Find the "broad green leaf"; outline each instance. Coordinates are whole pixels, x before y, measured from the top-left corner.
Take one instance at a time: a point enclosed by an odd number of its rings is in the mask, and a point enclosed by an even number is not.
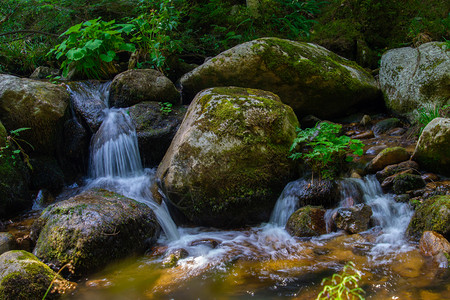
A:
[[[129,52],[133,52],[136,51],[136,48],[134,44],[129,43],[125,43],[120,45],[120,50],[124,50]]]
[[[68,35],[75,32],[79,32],[81,28],[82,24],[80,23],[78,24],[77,24],[71,27],[66,31],[61,35]]]
[[[102,45],[103,41],[98,39],[94,39],[96,40],[91,40],[86,43],[85,46],[87,48],[91,50],[95,50],[99,48]]]

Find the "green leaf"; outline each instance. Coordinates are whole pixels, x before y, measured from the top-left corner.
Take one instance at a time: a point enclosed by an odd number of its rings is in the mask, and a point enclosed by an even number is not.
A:
[[[95,50],[99,48],[102,45],[103,41],[98,39],[94,39],[96,40],[91,40],[86,43],[85,46],[87,48],[91,50]]]
[[[77,24],[71,27],[66,31],[61,35],[70,35],[72,33],[79,32],[82,26],[81,22],[80,24]]]
[[[120,49],[121,50],[127,51],[130,52],[135,52],[136,50],[136,48],[134,44],[128,43],[123,43],[125,44],[121,44]]]
[[[86,52],[83,48],[76,48],[68,51],[66,55],[68,59],[73,61],[77,61],[81,59],[85,56]]]

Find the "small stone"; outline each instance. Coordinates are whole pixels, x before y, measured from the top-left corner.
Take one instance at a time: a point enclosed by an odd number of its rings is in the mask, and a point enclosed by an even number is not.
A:
[[[402,136],[406,131],[406,129],[402,128],[394,128],[390,130],[387,133],[387,135],[392,136]]]
[[[388,146],[384,145],[378,145],[376,146],[370,147],[368,150],[367,148],[366,155],[376,155],[386,148]]]
[[[367,171],[372,172],[376,172],[381,170],[389,165],[396,164],[410,159],[410,155],[405,148],[399,147],[394,147],[392,148],[387,148],[382,151],[375,157],[372,160],[366,167]]]
[[[374,137],[374,134],[372,130],[367,130],[369,131],[366,131],[362,133],[352,136],[353,139],[369,139]]]
[[[422,236],[419,243],[419,247],[422,254],[426,256],[434,256],[442,252],[445,253],[450,253],[450,245],[449,241],[440,234],[436,232],[432,231],[425,231]]]
[[[364,115],[360,122],[360,125],[364,126],[368,126],[372,121],[371,117],[368,115]]]
[[[163,262],[162,261],[164,267],[168,268],[173,267],[177,265],[178,261],[189,256],[189,255],[188,251],[182,248],[171,251],[164,259]]]
[[[307,237],[318,236],[326,233],[326,226],[324,218],[325,211],[322,207],[306,206],[301,208],[295,212],[290,216],[288,221],[286,225],[286,229],[288,233],[294,236],[301,237]]]
[[[347,208],[338,208],[334,221],[338,229],[341,229],[353,234],[353,233],[357,233],[368,229],[369,222],[372,215],[372,211],[371,207],[365,204],[358,204],[354,206]]]
[[[15,243],[14,237],[9,233],[5,232],[0,232],[0,255],[11,250],[15,249],[16,244]]]
[[[428,183],[429,182],[434,182],[439,180],[439,176],[433,173],[426,173],[421,176],[424,181]]]
[[[376,124],[374,125],[372,129],[376,137],[388,131],[393,128],[399,127],[401,124],[400,120],[396,118],[388,118],[390,119],[385,119],[380,121]]]

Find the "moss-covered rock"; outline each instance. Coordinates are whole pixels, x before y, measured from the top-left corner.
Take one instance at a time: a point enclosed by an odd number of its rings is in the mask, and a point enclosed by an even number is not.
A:
[[[450,175],[450,118],[434,118],[424,129],[417,144],[413,155],[413,159],[420,163],[423,168],[430,171],[441,173],[446,175]]]
[[[144,166],[154,166],[159,164],[170,145],[172,140],[181,124],[187,109],[185,106],[176,106],[172,108],[170,112],[164,114],[161,110],[161,103],[155,102],[142,102],[129,108],[129,114],[132,120],[136,130],[140,152]]]
[[[393,189],[394,193],[399,194],[403,194],[409,191],[425,187],[426,183],[425,182],[420,175],[412,174],[400,174],[393,179]]]
[[[226,51],[209,60],[197,68],[183,76],[180,81],[183,87],[184,100],[190,100],[202,89],[219,86],[235,86],[255,88],[271,91],[279,96],[284,103],[290,105],[299,117],[311,114],[321,118],[340,115],[348,113],[349,109],[359,104],[366,106],[374,104],[380,94],[373,77],[355,63],[347,60],[317,45],[297,42],[275,38],[263,38],[241,44]]]
[[[394,49],[387,52],[382,56],[379,77],[381,87],[385,96],[386,106],[394,112],[407,117],[411,122],[415,122],[419,119],[418,109],[424,107],[429,107],[439,106],[450,104],[450,57],[445,48],[444,43],[434,42],[430,42],[422,45],[416,48],[406,48]]]
[[[172,207],[176,207],[191,221],[197,224],[225,227],[232,227],[267,220],[277,198],[286,184],[293,179],[292,162],[288,157],[289,149],[295,135],[295,128],[299,125],[295,115],[290,107],[282,103],[276,95],[266,91],[233,87],[207,89],[199,93],[191,104],[183,121],[170,147],[158,168],[156,175]]]
[[[391,129],[401,126],[401,123],[399,119],[395,118],[389,118],[378,122],[372,127],[372,130],[376,137],[377,136],[378,136],[384,133],[385,133]]]
[[[110,87],[110,93],[109,102],[110,106],[119,107],[128,107],[141,102],[145,101],[168,102],[174,104],[179,104],[181,100],[180,95],[172,82],[160,72],[152,69],[138,69],[134,70],[128,70],[116,76],[113,80]]]
[[[45,299],[58,299],[61,292],[70,290],[77,285],[67,281],[57,274],[46,265],[38,260],[33,254],[20,250],[6,252],[0,256],[0,299],[7,300],[29,300],[42,299],[53,279],[56,279],[52,287],[58,286],[59,288],[49,293]]]
[[[435,231],[443,235],[446,239],[450,238],[450,195],[443,195],[441,196],[435,196],[426,200],[416,208],[416,210],[411,220],[407,230],[407,235],[412,238],[418,241],[422,235],[424,231]]]
[[[9,130],[14,130],[20,128],[31,128],[31,129],[20,133],[20,137],[30,143],[36,152],[53,155],[60,144],[62,140],[62,131],[64,122],[68,114],[69,102],[69,94],[64,87],[46,82],[28,79],[24,79],[9,75],[0,75],[0,117],[5,127]]]
[[[396,164],[408,160],[410,157],[410,155],[405,148],[401,147],[393,147],[391,148],[387,148],[383,150],[369,162],[365,169],[369,172],[376,172],[381,170],[385,168],[386,166]]]
[[[299,237],[307,237],[318,236],[326,233],[326,226],[324,216],[326,211],[321,207],[310,206],[306,206],[301,208],[295,212],[290,216],[286,225],[286,229],[291,235]]]
[[[112,192],[100,189],[93,189],[67,200],[57,203],[48,207],[33,225],[32,238],[37,241],[36,246],[33,253],[44,262],[53,264],[59,267],[71,261],[76,275],[84,275],[102,268],[107,264],[135,253],[141,253],[149,247],[156,239],[159,233],[160,229],[153,211],[145,205]]]

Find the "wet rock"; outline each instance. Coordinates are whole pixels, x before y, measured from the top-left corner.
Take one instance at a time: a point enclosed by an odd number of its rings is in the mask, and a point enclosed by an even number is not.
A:
[[[366,131],[362,133],[355,135],[352,136],[353,139],[366,139],[373,138],[374,136],[374,134],[372,130],[367,130],[369,131]]]
[[[318,236],[326,233],[326,226],[324,218],[325,211],[322,207],[306,206],[301,208],[295,212],[290,216],[288,221],[286,225],[286,229],[288,233],[294,236],[299,237],[309,237]]]
[[[440,234],[436,232],[432,231],[425,231],[422,235],[419,243],[419,247],[422,254],[426,256],[434,256],[442,252],[449,254],[450,252],[450,245],[449,241]]]
[[[386,145],[378,145],[376,146],[371,147],[368,149],[367,150],[365,154],[368,155],[376,155],[386,148]]]
[[[61,75],[61,73],[59,69],[56,69],[44,66],[40,66],[36,68],[30,76],[30,79],[46,79],[50,76],[51,77],[55,77]]]
[[[200,239],[202,240],[197,240],[190,243],[190,246],[195,246],[204,245],[209,247],[213,249],[217,247],[220,243],[221,242],[213,239]]]
[[[437,42],[431,42],[421,45],[416,48],[408,47],[389,50],[382,56],[379,77],[381,87],[385,96],[386,106],[391,110],[406,117],[413,122],[417,121],[418,115],[418,109],[425,105],[442,105],[447,104],[450,98],[450,88],[449,84],[450,80],[450,59],[447,52],[444,48],[443,43]]]
[[[339,187],[335,181],[314,179],[315,180],[299,180],[293,190],[291,195],[296,197],[298,199],[297,204],[297,208],[309,205],[316,206],[322,206],[326,208],[330,208],[336,205],[339,201]]]
[[[169,268],[174,267],[177,265],[178,261],[185,258],[189,256],[189,254],[187,251],[187,250],[180,248],[182,249],[177,249],[170,252],[164,259],[162,263],[164,267]]]
[[[386,166],[383,170],[377,172],[376,175],[378,181],[383,182],[386,178],[401,172],[407,171],[411,174],[415,173],[419,174],[418,169],[419,171],[419,166],[416,162],[408,160],[409,161],[405,161],[398,164],[390,165]]]
[[[76,276],[80,276],[95,271],[113,261],[130,255],[134,253],[143,253],[158,237],[160,229],[153,212],[145,205],[112,192],[100,189],[94,189],[87,191],[68,200],[62,201],[48,207],[33,225],[32,234],[33,240],[37,241],[33,253],[44,262],[53,264],[57,268],[71,261],[74,267]]]
[[[334,221],[338,229],[341,229],[353,234],[367,230],[372,215],[372,211],[371,207],[365,204],[358,204],[351,207],[338,209],[334,218]]]
[[[161,256],[167,252],[168,246],[154,246],[149,253],[146,253],[147,256],[152,257],[157,257]]]
[[[443,235],[446,239],[450,239],[450,195],[443,196],[434,196],[424,201],[418,205],[408,227],[407,234],[411,239],[419,240],[424,231],[434,231]]]
[[[399,119],[395,118],[388,118],[390,119],[385,119],[378,122],[372,127],[372,129],[376,137],[377,135],[377,137],[382,134],[383,134],[392,129],[397,127],[401,126],[401,123]]]
[[[369,105],[377,103],[380,95],[374,79],[370,74],[356,64],[345,59],[317,45],[274,38],[262,38],[238,45],[218,55],[182,77],[180,81],[183,87],[184,98],[188,101],[194,97],[197,93],[206,88],[221,86],[236,86],[254,88],[270,91],[278,95],[284,103],[290,105],[299,117],[310,114],[322,118],[346,114],[350,108],[360,105]]]
[[[63,87],[46,82],[28,79],[24,79],[9,75],[0,75],[0,118],[4,126],[11,130],[22,128],[32,128],[20,133],[20,137],[28,142],[34,147],[34,151],[39,153],[53,155],[62,141],[61,137],[64,123],[68,115],[69,101],[69,94]]]
[[[61,191],[64,185],[64,175],[55,158],[47,156],[34,156],[30,161],[33,168],[31,172],[31,182],[30,187],[35,190],[38,190],[44,188],[50,191],[55,194]]]
[[[129,114],[135,126],[136,130],[141,157],[145,166],[155,166],[161,161],[180,126],[186,112],[186,106],[179,106],[173,107],[169,113],[165,113],[161,112],[161,104],[158,102],[142,102],[129,108]]]
[[[394,147],[392,148],[387,148],[382,151],[375,157],[372,160],[366,167],[367,172],[376,172],[381,170],[389,165],[396,164],[407,160],[411,157],[407,150],[401,147]]]
[[[394,200],[399,203],[408,203],[410,199],[410,196],[407,194],[402,194],[400,195],[396,195],[394,196]]]
[[[394,128],[390,130],[386,133],[386,134],[390,136],[401,136],[406,133],[407,130],[403,128]]]
[[[450,118],[435,118],[425,127],[417,143],[412,159],[418,162],[426,170],[439,173],[446,175],[450,175],[450,157],[449,153],[450,145]]]
[[[293,171],[294,164],[288,157],[289,149],[293,139],[298,122],[291,108],[283,104],[276,95],[265,91],[232,87],[208,89],[199,93],[191,104],[183,121],[167,152],[158,168],[156,175],[159,181],[161,189],[167,197],[171,207],[181,211],[192,223],[220,227],[231,227],[267,220],[275,202],[284,187],[295,175]]]
[[[37,194],[33,204],[33,210],[37,210],[45,207],[55,202],[55,198],[51,193],[51,192],[45,189],[42,189],[38,191],[38,194]]]
[[[16,155],[12,152],[14,148],[10,147],[8,148],[3,148],[1,152],[0,161],[0,218],[6,218],[10,217],[24,209],[31,207],[32,201],[28,188],[29,184],[29,171],[21,159],[12,158]],[[6,144],[7,131],[0,121],[0,147],[4,147]]]
[[[425,187],[426,183],[425,182],[421,177],[420,175],[410,174],[401,174],[397,176],[396,176],[393,181],[393,189],[394,193],[398,194],[402,194],[407,192],[408,191],[418,189]]]
[[[422,179],[426,182],[428,183],[429,182],[434,182],[439,180],[439,176],[433,173],[426,173],[422,175],[421,174]]]
[[[48,294],[46,299],[59,299],[62,293],[72,290],[77,285],[67,281],[53,271],[46,265],[38,260],[34,255],[25,251],[18,250],[4,253],[0,256],[0,299],[9,300],[19,299],[24,300],[29,300],[42,299],[53,279],[56,278],[54,285],[56,289]]]
[[[151,69],[137,69],[135,70],[128,70],[116,76],[113,80],[110,87],[110,92],[109,103],[110,107],[129,107],[138,103],[145,101],[168,102],[174,104],[180,104],[181,100],[180,95],[172,82],[159,71]]]
[[[11,250],[14,250],[16,246],[15,240],[13,236],[9,233],[5,232],[0,232],[0,255]]]

